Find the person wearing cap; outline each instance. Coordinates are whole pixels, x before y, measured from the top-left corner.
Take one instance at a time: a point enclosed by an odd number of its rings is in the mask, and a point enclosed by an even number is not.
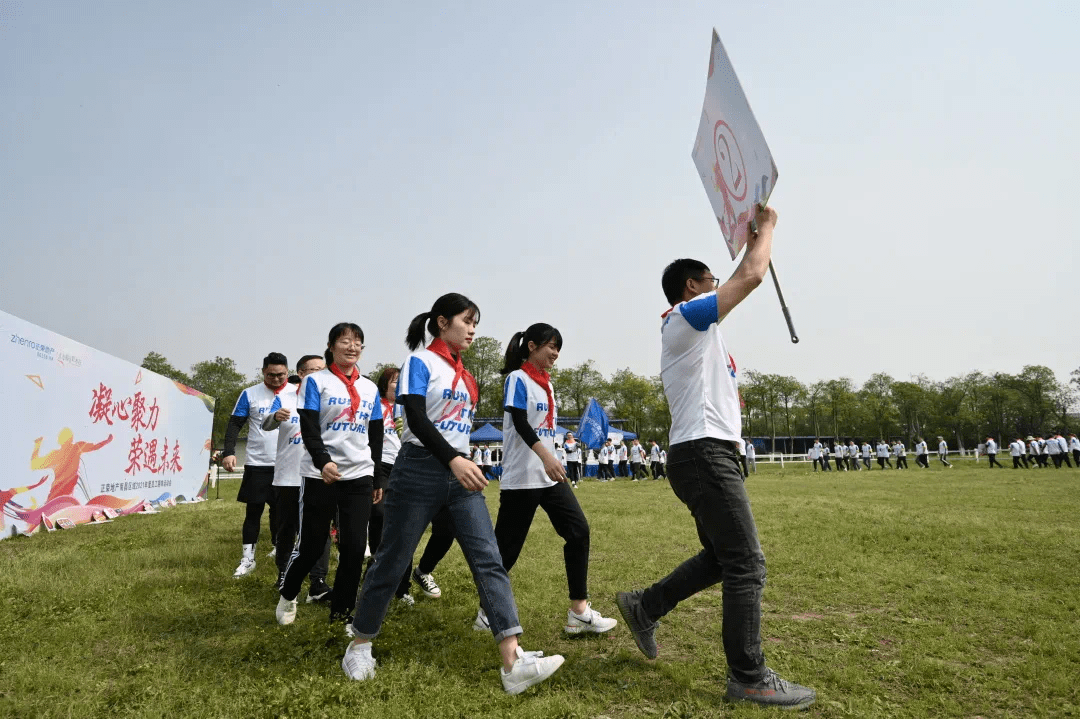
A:
[[[580,477],[581,457],[581,446],[576,440],[572,432],[567,432],[565,436],[563,445],[566,455],[567,476],[573,488],[577,488]]]
[[[1000,468],[1004,468],[996,459],[998,449],[998,445],[993,437],[987,437],[986,444],[986,453],[989,460],[989,468],[993,468],[996,464]]]

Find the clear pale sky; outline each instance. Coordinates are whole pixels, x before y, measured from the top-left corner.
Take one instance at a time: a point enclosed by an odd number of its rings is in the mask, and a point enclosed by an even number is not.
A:
[[[1017,372],[1026,364],[1046,364],[1063,380],[1080,364],[1080,202],[1076,202],[1080,118],[1078,10],[1066,2],[1006,2],[518,3],[0,2],[0,309],[134,363],[155,349],[180,368],[217,355],[233,357],[247,374],[273,349],[290,356],[322,351],[329,326],[343,320],[359,322],[368,336],[363,365],[402,360],[406,323],[445,291],[463,291],[483,310],[479,332],[502,341],[534,321],[551,322],[565,335],[562,367],[591,358],[606,375],[623,366],[648,376],[659,372],[660,272],[676,256],[698,257],[723,277],[734,269],[690,156],[701,110],[713,26],[726,46],[779,167],[774,260],[802,342],[790,344],[772,285],[765,284],[725,321],[724,333],[740,368],[794,375],[805,382],[848,375],[860,383],[875,371],[942,379],[973,370]]]

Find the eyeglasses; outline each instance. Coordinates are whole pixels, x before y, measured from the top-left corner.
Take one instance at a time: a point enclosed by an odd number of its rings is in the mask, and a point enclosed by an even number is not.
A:
[[[335,344],[339,344],[345,347],[357,347],[362,351],[365,347],[362,341],[354,340],[338,339]]]
[[[280,378],[289,376],[287,372],[283,372],[281,373],[266,373],[266,377],[273,378]]]
[[[699,281],[707,281],[713,283],[714,289],[718,289],[720,282],[720,278],[714,277],[701,277],[699,278],[695,278]]]

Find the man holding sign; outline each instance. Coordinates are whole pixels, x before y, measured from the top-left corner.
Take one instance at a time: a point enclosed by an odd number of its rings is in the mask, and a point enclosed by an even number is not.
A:
[[[663,314],[661,375],[672,418],[668,470],[671,487],[693,516],[702,549],[648,589],[617,593],[616,601],[639,649],[650,659],[657,658],[656,623],[686,598],[722,582],[722,639],[728,667],[727,699],[792,709],[806,708],[816,700],[816,691],[784,680],[766,666],[761,646],[761,598],[766,576],[765,563],[739,462],[742,439],[741,413],[736,364],[720,333],[719,323],[762,282],[770,267],[775,210],[764,207],[778,174],[722,45],[714,31],[705,104],[693,155],[733,259],[745,245],[744,257],[732,277],[723,284],[704,263],[691,259],[676,259],[663,272],[662,287],[671,308]]]
[[[672,307],[663,315],[661,375],[672,418],[668,472],[672,489],[693,515],[703,549],[646,590],[617,593],[617,604],[639,648],[648,658],[657,658],[655,635],[656,622],[694,594],[722,582],[723,598],[723,643],[729,669],[727,689],[728,699],[800,709],[814,703],[815,691],[786,681],[766,666],[760,638],[761,597],[766,575],[765,563],[739,463],[741,417],[735,364],[720,333],[719,323],[760,284],[768,269],[776,211],[769,208],[758,211],[756,218],[757,233],[748,236],[745,255],[734,275],[722,285],[705,264],[691,259],[674,260],[665,270],[661,284]]]

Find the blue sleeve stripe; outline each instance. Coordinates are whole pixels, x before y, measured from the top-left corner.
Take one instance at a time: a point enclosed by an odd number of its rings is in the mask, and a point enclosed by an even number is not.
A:
[[[686,301],[681,305],[680,313],[695,330],[704,331],[717,322],[718,318],[718,309],[717,298],[715,292]]]
[[[276,396],[269,411],[272,414],[276,412],[282,408],[281,405],[280,396]]]
[[[515,378],[515,385],[513,399],[512,403],[508,403],[510,406],[521,409],[528,409],[528,398],[525,383],[519,378]]]
[[[404,394],[427,396],[430,374],[428,367],[422,360],[414,356],[409,359],[407,387]]]
[[[235,416],[244,417],[249,416],[250,409],[249,408],[249,402],[246,389],[241,394],[237,401],[237,403],[232,414]]]
[[[304,379],[305,380],[303,409],[319,411],[321,408],[321,394],[312,374]]]

